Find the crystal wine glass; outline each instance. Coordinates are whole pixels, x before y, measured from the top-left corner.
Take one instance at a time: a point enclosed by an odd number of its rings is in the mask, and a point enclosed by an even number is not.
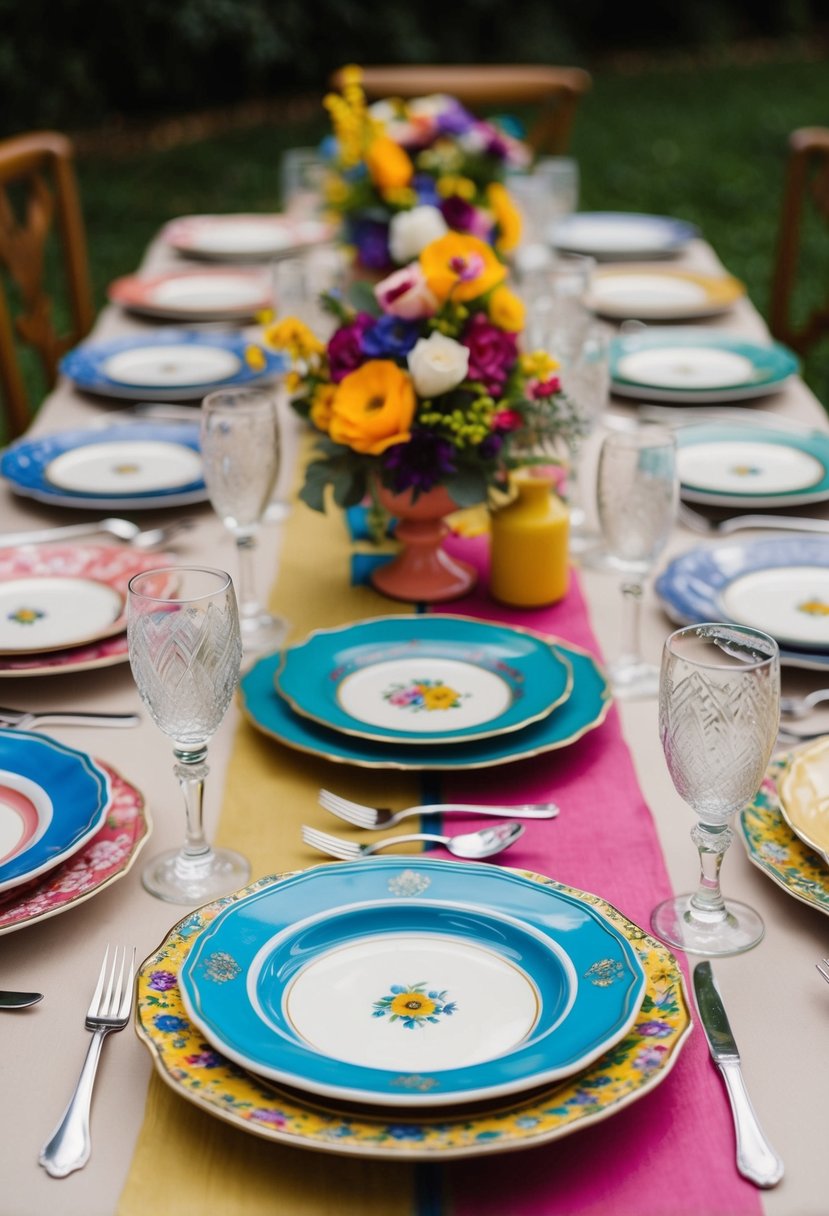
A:
[[[677,630],[665,642],[660,679],[659,722],[661,741],[671,778],[680,796],[691,806],[699,820],[690,833],[700,855],[701,873],[697,891],[664,901],[652,913],[652,928],[662,939],[688,952],[712,957],[743,952],[762,940],[764,924],[752,907],[722,898],[719,881],[720,867],[733,835],[729,823],[734,812],[743,808],[758,791],[775,743],[779,722],[780,675],[778,643],[762,632],[730,624],[704,623]]]
[[[567,502],[569,510],[569,545],[571,552],[582,553],[596,545],[601,538],[589,520],[584,504],[585,491],[582,482],[581,462],[583,446],[606,407],[609,389],[609,339],[606,329],[599,324],[590,324],[575,360],[562,366],[561,378],[564,391],[578,406],[585,424],[585,433],[583,438],[574,442],[569,453],[567,473]]]
[[[173,903],[200,904],[244,885],[250,874],[249,862],[233,851],[211,849],[203,830],[203,789],[208,770],[205,762],[208,742],[223,720],[238,681],[242,652],[237,604],[230,575],[221,570],[193,567],[177,567],[139,573],[128,582],[127,629],[130,662],[139,693],[156,725],[173,740],[175,771],[185,799],[186,835],[184,847],[161,854],[150,861],[142,875],[143,886],[154,895]],[[164,594],[158,592],[160,574],[166,581]]]
[[[285,637],[286,622],[270,614],[260,602],[256,592],[255,553],[259,526],[274,490],[280,462],[280,435],[276,390],[232,388],[214,392],[204,398],[201,411],[201,449],[205,481],[212,506],[236,540],[239,564],[239,608],[243,646],[246,653],[253,654],[277,649]]]
[[[632,432],[611,433],[604,439],[600,452],[597,479],[597,500],[599,517],[610,566],[629,575],[621,585],[624,605],[622,653],[608,668],[614,694],[620,698],[634,699],[657,696],[660,670],[642,658],[640,640],[640,619],[643,582],[666,544],[675,519],[678,500],[678,482],[675,436],[669,429],[656,426],[643,426]]]

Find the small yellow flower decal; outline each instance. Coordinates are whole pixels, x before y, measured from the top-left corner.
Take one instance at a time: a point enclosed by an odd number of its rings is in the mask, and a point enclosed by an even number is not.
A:
[[[260,347],[254,344],[249,344],[245,349],[244,355],[246,363],[253,371],[258,372],[263,371],[267,365],[267,361],[263,351]]]
[[[822,616],[829,616],[829,604],[816,597],[812,598],[797,605],[798,610],[806,614],[817,617]]]
[[[449,686],[441,684],[423,688],[424,707],[428,710],[443,710],[456,707],[460,701],[457,692]]]
[[[447,1001],[447,990],[428,990],[425,981],[414,984],[402,985],[395,984],[390,986],[389,993],[373,1003],[373,1017],[378,1018],[388,1016],[391,1022],[402,1020],[404,1028],[411,1029],[422,1028],[427,1023],[438,1023],[442,1015],[450,1016],[456,1012],[456,1003]]]
[[[16,623],[24,625],[29,625],[34,624],[37,620],[41,619],[46,615],[43,611],[32,608],[22,607],[9,614],[7,619]]]

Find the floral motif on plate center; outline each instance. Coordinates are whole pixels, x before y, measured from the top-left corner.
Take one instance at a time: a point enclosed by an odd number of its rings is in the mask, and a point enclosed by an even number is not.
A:
[[[38,620],[42,619],[46,614],[41,610],[35,608],[25,607],[20,607],[13,612],[9,613],[7,619],[16,623],[23,625],[32,625]]]
[[[797,610],[803,613],[814,617],[829,616],[829,604],[824,601],[817,595],[797,605]]]
[[[446,1000],[448,990],[428,990],[425,981],[414,984],[404,985],[392,984],[388,994],[373,1002],[373,1017],[378,1018],[388,1016],[391,1022],[401,1020],[405,1029],[423,1028],[427,1023],[437,1024],[442,1015],[450,1016],[456,1012],[457,1006],[455,1002]]]
[[[460,693],[440,680],[419,679],[401,683],[396,683],[382,693],[384,700],[394,707],[415,712],[446,710],[460,708],[463,701],[469,694]]]

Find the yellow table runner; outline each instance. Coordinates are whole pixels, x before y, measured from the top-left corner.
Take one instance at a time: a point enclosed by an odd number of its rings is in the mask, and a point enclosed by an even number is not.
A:
[[[149,1212],[183,1216],[343,1216],[351,1212],[366,1216],[399,1216],[413,1208],[414,1169],[406,1164],[364,1160],[301,1151],[244,1134],[188,1103],[152,1074],[144,1119],[117,1216],[148,1216]],[[404,806],[420,800],[417,776],[341,766],[282,747],[244,722],[238,728],[228,770],[217,842],[239,849],[253,864],[253,878],[313,865],[323,859],[300,842],[301,822],[337,830],[334,821],[317,806],[316,793],[321,785],[368,804]],[[292,621],[292,641],[315,628],[333,626],[372,616],[412,611],[412,605],[388,601],[369,588],[350,584],[350,546],[341,517],[315,515],[300,502],[287,522],[282,558],[270,608]]]

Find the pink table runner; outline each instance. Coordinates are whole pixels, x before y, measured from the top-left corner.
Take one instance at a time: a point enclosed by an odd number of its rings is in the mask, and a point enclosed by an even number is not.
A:
[[[701,1030],[694,1030],[672,1072],[658,1088],[617,1115],[549,1145],[505,1157],[495,1156],[457,1163],[447,1168],[447,1201],[454,1216],[680,1216],[758,1216],[762,1209],[756,1189],[737,1174],[731,1120],[724,1088],[712,1064]],[[672,893],[653,818],[641,794],[615,708],[602,727],[568,748],[506,767],[444,777],[441,793],[457,800],[558,801],[563,809],[558,820],[528,824],[525,836],[509,852],[508,865],[531,869],[604,897],[646,929],[653,905]],[[514,611],[495,604],[482,590],[439,610],[522,626],[562,637],[601,658],[576,573],[569,594],[562,603],[537,611]],[[452,538],[446,548],[480,568],[482,588],[486,587],[487,541]],[[694,863],[689,841],[689,868]],[[680,956],[687,978],[687,961]]]

